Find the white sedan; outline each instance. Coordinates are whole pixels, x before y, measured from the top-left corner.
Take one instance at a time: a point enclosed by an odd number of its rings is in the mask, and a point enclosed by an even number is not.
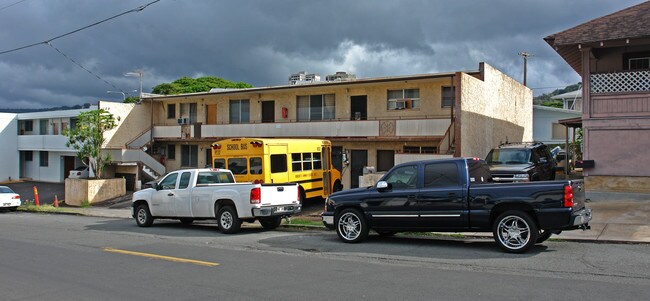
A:
[[[71,178],[87,179],[89,176],[89,168],[86,166],[80,166],[70,171],[68,177]]]
[[[17,207],[21,205],[21,201],[20,196],[8,187],[4,186],[0,186],[0,209],[8,209],[11,211],[16,211]]]

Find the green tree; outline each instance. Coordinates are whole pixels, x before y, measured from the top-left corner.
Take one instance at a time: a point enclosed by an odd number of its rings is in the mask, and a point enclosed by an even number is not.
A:
[[[152,93],[159,94],[168,95],[189,93],[206,92],[213,88],[231,88],[235,89],[252,88],[253,86],[247,83],[241,82],[234,82],[217,77],[211,76],[195,78],[183,77],[176,80],[171,83],[163,83],[156,86],[152,89]]]
[[[129,96],[124,99],[123,103],[136,103],[140,100],[139,97],[133,96]]]
[[[76,127],[71,129],[67,129],[63,131],[63,135],[67,137],[66,147],[71,147],[77,151],[77,155],[95,176],[97,178],[101,178],[105,166],[111,159],[110,154],[102,154],[102,146],[105,142],[104,133],[116,127],[116,120],[112,114],[106,110],[102,109],[98,109],[79,113],[77,121]]]

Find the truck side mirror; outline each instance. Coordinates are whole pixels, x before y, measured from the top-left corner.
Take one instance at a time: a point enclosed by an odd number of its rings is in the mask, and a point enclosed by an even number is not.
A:
[[[378,183],[377,181],[376,187],[379,191],[383,191],[391,189],[389,188],[392,186],[385,181],[379,181]]]
[[[162,186],[158,183],[156,183],[155,186],[155,188],[157,191],[162,190]]]

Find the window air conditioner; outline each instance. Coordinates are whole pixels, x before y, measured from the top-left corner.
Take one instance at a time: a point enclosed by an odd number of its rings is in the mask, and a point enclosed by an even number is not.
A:
[[[189,122],[188,123],[188,118],[178,118],[178,124],[188,124]]]

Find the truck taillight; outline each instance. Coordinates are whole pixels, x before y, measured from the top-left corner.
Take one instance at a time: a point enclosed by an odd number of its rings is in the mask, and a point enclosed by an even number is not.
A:
[[[254,188],[253,188],[250,193],[250,204],[260,204],[261,202],[261,189],[258,187]]]
[[[564,193],[563,206],[569,208],[573,206],[573,190],[571,185],[565,185],[564,188]]]
[[[15,195],[11,198],[14,199],[20,199],[20,196],[19,195]]]

